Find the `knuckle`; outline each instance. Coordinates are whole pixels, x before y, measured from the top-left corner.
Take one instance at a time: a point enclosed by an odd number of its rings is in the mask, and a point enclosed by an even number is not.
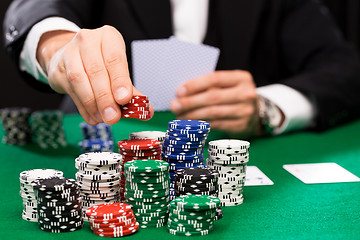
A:
[[[76,71],[69,71],[67,75],[67,77],[70,83],[77,83],[81,81],[82,80],[81,75],[81,73]]]
[[[110,56],[105,59],[105,63],[107,67],[112,67],[110,66],[118,65],[122,63],[122,59],[121,56],[117,55],[112,55],[114,56]]]
[[[98,101],[105,101],[109,99],[111,97],[111,93],[109,91],[103,90],[98,90],[96,94],[96,97]]]
[[[90,33],[91,35],[91,30],[87,29],[81,29],[77,34],[77,38],[79,41],[83,41],[89,38]]]
[[[104,70],[105,72],[105,69],[101,64],[97,63],[93,63],[88,66],[87,66],[86,70],[88,74],[92,75],[96,75],[103,72]]]
[[[95,105],[96,101],[94,97],[89,96],[89,97],[85,99],[84,98],[82,102],[85,107],[89,113],[96,113],[96,110],[91,110],[95,108]]]

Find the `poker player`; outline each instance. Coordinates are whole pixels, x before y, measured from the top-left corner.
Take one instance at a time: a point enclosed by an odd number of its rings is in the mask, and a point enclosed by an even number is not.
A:
[[[358,118],[360,114],[360,64],[355,48],[346,41],[321,2],[314,0],[171,0],[106,0],[102,1],[90,0],[14,0],[7,11],[3,28],[6,48],[26,81],[41,91],[53,91],[70,96],[85,121],[92,125],[103,122],[110,124],[116,124],[121,117],[119,106],[128,102],[133,94],[140,94],[133,86],[130,73],[131,51],[130,45],[133,40],[167,38],[173,35],[182,40],[214,46],[220,49],[221,55],[215,72],[188,81],[177,89],[177,98],[172,101],[170,108],[180,119],[200,119],[209,121],[212,128],[247,137],[259,136],[267,134],[283,134],[291,131],[308,129],[322,131]],[[71,105],[63,109],[71,112]]]

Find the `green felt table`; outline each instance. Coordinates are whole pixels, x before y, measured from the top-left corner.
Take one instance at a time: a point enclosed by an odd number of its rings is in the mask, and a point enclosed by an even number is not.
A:
[[[214,230],[209,235],[190,238],[215,239],[355,239],[360,239],[360,183],[347,183],[317,184],[307,185],[295,178],[282,168],[282,164],[335,162],[356,175],[360,177],[360,120],[323,133],[311,133],[305,132],[276,137],[253,140],[251,144],[249,165],[254,165],[258,167],[275,183],[271,186],[253,186],[245,187],[244,192],[245,201],[242,205],[223,208],[224,217],[215,223]],[[75,178],[74,158],[78,156],[79,150],[77,144],[81,139],[79,124],[82,120],[79,115],[69,115],[64,118],[65,131],[69,145],[64,149],[53,151],[42,150],[31,144],[23,147],[0,145],[0,156],[1,161],[0,174],[1,191],[0,198],[0,239],[88,239],[100,239],[91,232],[87,222],[82,230],[70,233],[53,234],[41,231],[35,223],[23,221],[21,217],[22,207],[22,201],[19,195],[19,173],[24,170],[39,168],[53,168],[63,171],[65,177]],[[123,119],[112,128],[116,140],[126,139],[131,132],[147,130],[157,130],[166,131],[168,122],[175,116],[166,112],[156,114],[152,120],[145,122],[134,119]],[[157,229],[141,229],[136,234],[126,237],[126,239],[174,239],[187,238],[170,235],[164,227]],[[211,131],[208,140],[227,138],[226,133]]]

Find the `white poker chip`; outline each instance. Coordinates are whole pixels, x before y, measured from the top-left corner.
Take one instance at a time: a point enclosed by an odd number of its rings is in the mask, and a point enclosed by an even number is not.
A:
[[[166,132],[158,131],[142,131],[140,132],[135,132],[130,134],[129,137],[131,139],[152,139],[160,141],[163,141],[165,137]]]
[[[27,182],[31,182],[36,180],[49,178],[56,177],[62,177],[64,172],[52,169],[32,169],[34,170],[29,170],[21,172],[20,175],[20,179]]]
[[[248,150],[250,146],[250,144],[248,141],[233,139],[223,139],[219,140],[209,141],[209,149],[219,149],[234,150],[232,151],[238,150],[236,151],[244,150]]]
[[[77,159],[78,162],[84,163],[90,165],[107,165],[114,164],[122,162],[123,158],[121,154],[109,152],[91,152],[89,153],[85,153],[80,155]]]

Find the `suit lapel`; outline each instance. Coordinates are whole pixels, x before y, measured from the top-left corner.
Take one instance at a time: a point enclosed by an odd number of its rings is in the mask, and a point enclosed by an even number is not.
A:
[[[138,20],[140,25],[143,29],[144,33],[146,34],[146,38],[152,39],[161,38],[166,38],[172,35],[172,22],[170,4],[170,0],[127,0],[128,3],[132,8]]]
[[[217,5],[219,9],[214,11],[219,11],[219,24],[220,42],[221,54],[218,67],[224,69],[236,69],[241,68],[245,70],[249,70],[249,66],[248,66],[250,54],[256,31],[257,26],[262,8],[263,0],[218,0]]]

